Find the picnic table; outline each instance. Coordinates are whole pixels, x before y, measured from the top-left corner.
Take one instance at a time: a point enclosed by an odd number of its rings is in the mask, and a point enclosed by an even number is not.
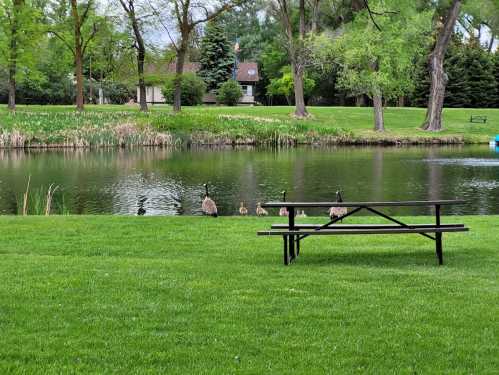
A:
[[[481,115],[471,115],[470,118],[469,122],[472,123],[484,123],[484,125],[487,121],[487,116]]]
[[[462,200],[431,200],[429,201],[399,201],[377,202],[269,202],[261,206],[268,208],[274,208],[287,207],[288,215],[288,224],[273,224],[270,230],[260,230],[257,234],[261,236],[282,236],[283,240],[284,264],[286,265],[295,260],[300,253],[300,242],[308,236],[321,235],[357,235],[380,234],[418,234],[434,241],[436,245],[436,254],[439,265],[443,265],[442,233],[447,232],[461,232],[470,230],[462,224],[441,224],[441,207],[466,203]],[[426,224],[408,224],[381,211],[381,207],[420,207],[423,206],[434,206],[435,222]],[[295,224],[295,213],[297,208],[329,208],[331,207],[345,207],[350,210],[346,214],[332,219],[325,224]],[[391,224],[337,224],[343,220],[362,211],[367,211],[391,222]]]

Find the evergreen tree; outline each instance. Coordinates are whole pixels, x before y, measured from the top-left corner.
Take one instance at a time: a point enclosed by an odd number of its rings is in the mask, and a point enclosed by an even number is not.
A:
[[[428,102],[430,86],[430,73],[428,69],[428,55],[424,54],[418,58],[415,64],[414,81],[414,89],[411,94],[410,99],[411,106],[420,107],[426,107]]]
[[[448,77],[448,81],[445,93],[444,106],[448,107],[459,108],[470,107],[471,97],[468,79],[467,58],[466,49],[460,39],[454,38],[454,39],[447,51],[445,59],[445,70]]]
[[[498,108],[499,108],[499,51],[498,49],[494,55],[494,71],[496,87],[495,106],[493,107]]]
[[[234,62],[234,56],[229,42],[224,33],[224,31],[218,23],[212,21],[207,24],[206,33],[201,42],[201,52],[199,76],[203,79],[207,86],[207,90],[217,90],[221,84],[231,78]]]
[[[482,49],[478,41],[471,41],[465,51],[466,57],[467,82],[469,97],[469,103],[470,107],[493,107],[495,103],[496,89],[496,79],[494,75],[494,65],[490,53]]]

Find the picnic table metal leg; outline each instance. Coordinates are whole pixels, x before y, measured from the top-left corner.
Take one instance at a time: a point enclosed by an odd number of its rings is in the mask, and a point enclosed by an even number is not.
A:
[[[436,253],[438,258],[439,264],[439,265],[443,265],[443,260],[442,241],[442,233],[436,233]]]
[[[300,252],[300,237],[298,236],[296,236],[296,256],[299,256]]]
[[[295,249],[295,236],[290,234],[289,239],[289,245],[290,257],[292,261],[296,258]],[[289,230],[292,231],[295,229],[294,226],[294,217],[295,219],[294,211],[294,207],[287,207],[288,215],[289,226]]]
[[[442,233],[435,233],[436,253],[438,259],[439,265],[443,265],[443,261],[442,240]],[[435,205],[436,225],[438,227],[440,227],[441,223],[440,218],[440,205],[436,204],[438,205]]]
[[[284,265],[288,265],[289,264],[288,247],[288,241],[287,236],[283,236],[284,248]]]

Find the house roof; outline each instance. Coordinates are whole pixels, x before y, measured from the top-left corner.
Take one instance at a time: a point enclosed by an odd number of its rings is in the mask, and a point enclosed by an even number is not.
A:
[[[255,62],[240,62],[237,71],[237,76],[236,78],[238,82],[257,82],[260,80],[258,68],[258,64]],[[145,70],[147,74],[159,74],[174,73],[176,69],[175,61],[167,65],[155,65],[151,64],[146,66]],[[197,73],[200,68],[200,64],[195,62],[188,62],[184,64],[184,72]]]

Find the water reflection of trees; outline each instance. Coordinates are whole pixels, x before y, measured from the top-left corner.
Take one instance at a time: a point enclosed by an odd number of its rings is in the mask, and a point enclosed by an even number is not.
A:
[[[242,199],[253,213],[257,201],[281,199],[281,190],[287,190],[292,200],[333,200],[335,189],[343,188],[347,200],[449,199],[460,197],[472,197],[479,212],[491,212],[491,207],[498,207],[499,187],[479,188],[485,181],[499,181],[499,168],[477,168],[439,163],[440,159],[470,156],[491,158],[483,148],[412,147],[408,148],[354,147],[314,148],[257,149],[249,148],[222,148],[218,149],[194,148],[189,150],[167,149],[146,149],[53,150],[48,152],[15,150],[10,151],[0,150],[0,212],[14,213],[16,209],[15,197],[23,194],[28,174],[32,176],[33,186],[60,185],[66,204],[72,213],[137,213],[139,197],[147,198],[143,205],[148,214],[198,214],[203,190],[202,183],[210,182],[212,194],[223,214],[235,214]],[[463,212],[461,208],[454,208],[453,213]],[[406,211],[398,213],[423,213]]]

